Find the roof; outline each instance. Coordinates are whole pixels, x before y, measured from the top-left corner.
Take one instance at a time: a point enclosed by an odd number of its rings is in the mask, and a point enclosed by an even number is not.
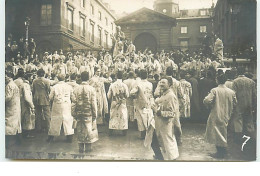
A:
[[[202,9],[192,9],[184,10],[180,10],[180,16],[177,18],[191,18],[189,17],[196,18],[207,18],[211,16],[211,10],[213,10],[209,8],[206,8]],[[205,15],[201,15],[200,12],[201,11],[205,10],[203,11],[205,11]]]
[[[162,13],[149,9],[144,7],[126,16],[121,18],[114,22],[118,25],[121,24],[130,24],[147,23],[166,23],[176,25],[176,19],[172,17],[166,15]]]
[[[154,2],[155,4],[168,3],[172,3],[179,4],[178,0],[155,0]]]

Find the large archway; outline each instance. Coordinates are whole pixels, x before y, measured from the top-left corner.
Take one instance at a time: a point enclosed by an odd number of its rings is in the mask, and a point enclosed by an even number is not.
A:
[[[147,48],[153,52],[153,53],[157,52],[157,43],[156,39],[152,34],[145,32],[143,33],[142,33],[137,36],[136,37],[134,41],[134,45],[136,46],[136,50],[139,51],[143,51]]]

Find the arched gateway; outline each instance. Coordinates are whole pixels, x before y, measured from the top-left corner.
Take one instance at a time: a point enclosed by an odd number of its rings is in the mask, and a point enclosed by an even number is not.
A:
[[[143,51],[147,48],[153,52],[153,53],[157,51],[157,42],[155,38],[152,34],[145,32],[140,34],[135,38],[134,43],[135,47],[136,45],[136,50],[139,51]]]

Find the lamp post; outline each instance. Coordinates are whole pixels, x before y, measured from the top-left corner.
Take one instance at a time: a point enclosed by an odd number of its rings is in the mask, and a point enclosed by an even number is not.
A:
[[[23,23],[25,23],[26,31],[26,42],[28,42],[28,34],[30,22],[30,18],[28,17],[26,17],[26,21]]]
[[[26,47],[25,49],[26,51],[25,52],[27,57],[28,51],[28,43],[29,33],[28,35],[29,31],[30,19],[29,17],[26,17],[26,19],[24,23],[25,25],[26,31],[25,46]]]

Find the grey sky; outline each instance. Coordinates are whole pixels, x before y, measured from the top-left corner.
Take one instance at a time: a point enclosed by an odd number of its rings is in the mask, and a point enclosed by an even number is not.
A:
[[[135,11],[143,7],[147,7],[148,8],[153,9],[153,4],[154,0],[103,0],[104,2],[108,2],[110,5],[112,9],[116,11],[116,13],[120,13],[125,12],[130,13]],[[180,9],[190,9],[203,8],[207,8],[211,7],[212,3],[212,0],[179,0]],[[213,0],[214,3],[218,2],[216,1],[218,0]],[[177,0],[176,0],[177,2],[179,1]]]

